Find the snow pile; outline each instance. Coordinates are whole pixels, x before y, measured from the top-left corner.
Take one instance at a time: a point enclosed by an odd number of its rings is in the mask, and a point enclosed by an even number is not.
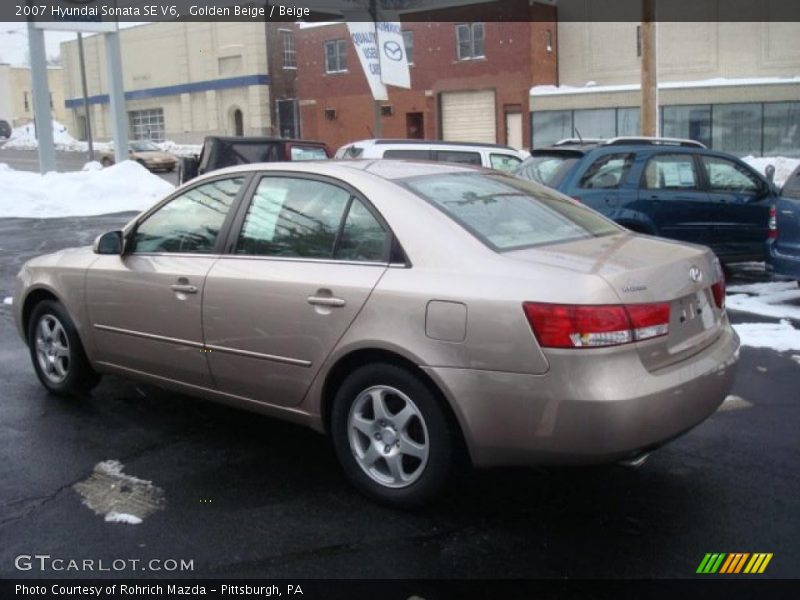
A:
[[[178,144],[169,140],[164,141],[156,144],[161,150],[178,156],[186,156],[199,155],[202,148],[202,144]]]
[[[750,313],[772,318],[800,320],[800,290],[795,282],[772,282],[730,286],[726,300],[727,309]]]
[[[96,215],[127,211],[140,211],[149,207],[172,190],[173,186],[133,161],[126,161],[104,169],[64,173],[51,172],[43,175],[31,172],[0,169],[0,218],[8,217],[41,218]]]
[[[784,157],[780,156],[776,157],[760,157],[748,156],[741,159],[764,175],[767,166],[772,164],[775,168],[775,173],[774,180],[778,188],[782,187],[790,175],[800,163],[800,159]]]
[[[38,148],[38,144],[35,127],[33,122],[20,127],[14,128],[10,137],[4,146],[5,149],[29,150],[34,150]],[[86,146],[85,142],[80,142],[74,139],[68,132],[66,127],[57,121],[53,121],[53,139],[57,150],[70,151],[76,151],[81,149],[81,145]]]
[[[779,352],[794,351],[800,350],[800,330],[796,330],[789,322],[784,320],[779,323],[746,323],[733,325],[740,338],[742,346],[769,348]]]

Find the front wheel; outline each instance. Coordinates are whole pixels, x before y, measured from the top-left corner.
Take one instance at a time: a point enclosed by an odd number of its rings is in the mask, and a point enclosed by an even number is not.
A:
[[[411,507],[423,505],[440,493],[450,478],[454,463],[455,435],[440,401],[418,377],[406,369],[394,365],[381,363],[364,366],[351,373],[343,382],[335,396],[331,418],[331,432],[337,456],[348,478],[361,492],[383,503],[398,507]]]
[[[71,319],[62,304],[48,300],[39,303],[34,309],[29,323],[28,334],[28,343],[34,368],[40,381],[51,393],[62,396],[79,395],[92,389],[99,381],[99,376],[91,367],[86,357],[79,337]]]

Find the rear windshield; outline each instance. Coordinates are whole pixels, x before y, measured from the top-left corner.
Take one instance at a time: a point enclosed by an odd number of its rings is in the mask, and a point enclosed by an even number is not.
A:
[[[602,236],[617,233],[622,229],[590,209],[566,197],[535,184],[504,174],[475,172],[477,173],[449,173],[416,177],[398,181],[401,185],[434,205],[490,247],[499,251],[504,251]]]
[[[532,156],[524,161],[517,170],[515,174],[522,178],[549,186],[555,188],[561,183],[566,175],[579,160],[579,157],[572,154],[538,154]]]
[[[290,151],[290,160],[293,161],[318,160],[323,160],[327,159],[327,155],[325,149],[317,146],[292,145]]]

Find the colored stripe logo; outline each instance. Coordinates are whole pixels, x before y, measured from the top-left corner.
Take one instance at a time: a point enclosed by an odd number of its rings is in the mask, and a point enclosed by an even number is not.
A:
[[[706,553],[696,571],[699,574],[762,574],[773,557],[773,553]]]

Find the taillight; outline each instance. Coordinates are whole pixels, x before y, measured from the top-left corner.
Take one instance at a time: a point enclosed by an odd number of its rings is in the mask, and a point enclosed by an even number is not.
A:
[[[718,281],[712,285],[712,291],[715,303],[718,308],[722,310],[725,306],[725,300],[726,286],[725,279],[723,278]]]
[[[777,210],[775,206],[771,206],[769,211],[768,228],[768,239],[775,239],[778,237],[777,218]]]
[[[615,346],[665,335],[669,332],[669,304],[609,305],[567,305],[543,303],[524,302],[523,309],[535,336],[542,347],[559,348],[577,348]]]

